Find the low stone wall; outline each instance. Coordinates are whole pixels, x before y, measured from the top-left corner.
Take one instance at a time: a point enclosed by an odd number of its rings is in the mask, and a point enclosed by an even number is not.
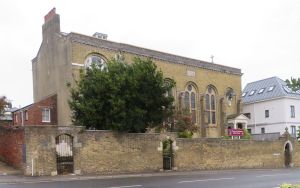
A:
[[[173,140],[174,162],[173,170],[188,170],[250,168],[277,168],[284,167],[284,151],[286,142],[291,145],[292,157],[292,165],[296,166],[300,166],[300,145],[289,137],[282,138],[276,141],[233,140],[211,139],[203,139],[199,138],[191,139],[182,139],[178,138],[173,134],[120,134],[107,131],[87,131],[80,127],[33,126],[25,127],[26,155],[26,162],[24,171],[26,175],[55,175],[57,171],[55,138],[62,134],[72,135],[73,141],[74,173],[79,174],[106,174],[127,173],[150,172],[156,172],[163,169],[162,145],[162,141],[169,138]]]
[[[0,159],[12,166],[18,169],[22,169],[23,165],[23,161],[25,158],[24,149],[25,151],[24,133],[24,129],[20,127],[4,126],[0,126]]]
[[[283,155],[284,149],[284,143],[281,141],[264,141],[242,140],[233,140],[211,139],[177,139],[177,143],[179,148],[178,152],[176,152],[175,165],[180,170],[219,169],[249,168],[278,168],[284,166],[284,159]]]

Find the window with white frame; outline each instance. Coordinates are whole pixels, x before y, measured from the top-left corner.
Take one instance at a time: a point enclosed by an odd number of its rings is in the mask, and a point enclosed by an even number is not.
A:
[[[28,121],[28,112],[29,111],[25,110],[25,121]]]
[[[291,126],[291,136],[295,138],[296,138],[296,126]]]
[[[43,108],[42,111],[42,122],[50,122],[50,109],[48,108]]]
[[[292,105],[290,106],[291,118],[295,118],[295,106]]]
[[[18,123],[18,116],[19,115],[15,114],[15,122]]]
[[[265,118],[269,118],[269,110],[265,110]]]

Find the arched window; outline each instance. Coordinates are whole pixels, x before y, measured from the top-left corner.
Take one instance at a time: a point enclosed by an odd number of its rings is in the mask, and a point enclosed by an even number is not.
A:
[[[216,102],[215,97],[216,93],[213,87],[211,86],[209,86],[206,92],[205,99],[206,103],[205,107],[206,106],[207,123],[210,124],[215,125],[216,123]]]
[[[165,80],[164,78],[164,85],[167,87],[169,87],[166,93],[165,94],[166,97],[173,96],[174,96],[173,93],[173,89],[174,88],[170,87],[172,82],[170,79],[166,78]]]
[[[184,94],[184,106],[187,111],[191,114],[191,119],[193,124],[196,124],[197,121],[196,116],[196,110],[197,112],[196,103],[196,91],[195,87],[191,84],[189,84],[186,88]]]
[[[234,90],[231,88],[227,88],[226,91],[226,93],[225,93],[228,105],[229,106],[231,106],[232,100],[233,102],[233,98],[235,95]]]
[[[98,68],[101,70],[103,70],[106,66],[106,61],[100,56],[95,55],[91,55],[87,57],[84,64],[85,68],[91,68],[91,67],[93,64]]]

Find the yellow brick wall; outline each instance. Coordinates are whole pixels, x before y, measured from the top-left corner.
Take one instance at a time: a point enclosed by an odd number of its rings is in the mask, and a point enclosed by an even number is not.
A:
[[[160,60],[156,59],[153,59],[159,70],[163,72],[165,78],[173,78],[176,82],[176,87],[174,92],[174,96],[176,93],[175,101],[178,102],[178,96],[179,92],[184,91],[188,83],[192,82],[196,85],[197,93],[196,97],[197,115],[196,113],[197,120],[197,124],[200,128],[200,123],[201,119],[200,114],[200,96],[205,94],[206,90],[209,85],[213,85],[216,89],[217,112],[220,112],[219,104],[219,100],[223,97],[225,97],[225,92],[229,87],[233,89],[236,95],[233,99],[231,106],[227,105],[227,99],[226,102],[226,114],[228,115],[237,113],[237,100],[239,100],[241,93],[241,75],[237,75],[219,72],[202,68],[189,66]],[[98,54],[104,57],[108,60],[114,58],[118,52],[102,48],[98,48],[93,46],[72,42],[72,55],[71,59],[72,63],[80,64],[84,64],[86,58],[91,54]],[[217,113],[217,127],[212,127],[207,131],[208,137],[220,137],[220,113]],[[132,59],[138,55],[134,54],[123,52],[124,57],[126,62],[132,62]],[[79,72],[77,68],[73,68],[74,77],[78,77]],[[187,70],[195,72],[195,76],[187,76]]]

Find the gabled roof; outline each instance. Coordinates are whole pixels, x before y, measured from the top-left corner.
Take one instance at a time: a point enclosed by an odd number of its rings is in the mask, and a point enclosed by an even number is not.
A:
[[[90,36],[80,34],[72,32],[68,34],[62,32],[61,35],[69,38],[73,42],[89,45],[101,48],[104,48],[118,52],[125,52],[156,59],[167,61],[172,63],[181,64],[197,67],[225,73],[238,75],[242,75],[241,69],[231,67],[199,60],[194,59],[180,56],[167,53],[153,50],[135,46],[127,44],[114,42],[113,41],[105,40]]]
[[[296,91],[296,92],[292,91],[283,80],[277,77],[270,77],[272,78],[268,78],[261,80],[253,82],[247,84],[243,91],[243,93],[242,100],[244,104],[257,102],[258,101],[269,100],[277,98],[286,97],[300,98],[300,91]]]

